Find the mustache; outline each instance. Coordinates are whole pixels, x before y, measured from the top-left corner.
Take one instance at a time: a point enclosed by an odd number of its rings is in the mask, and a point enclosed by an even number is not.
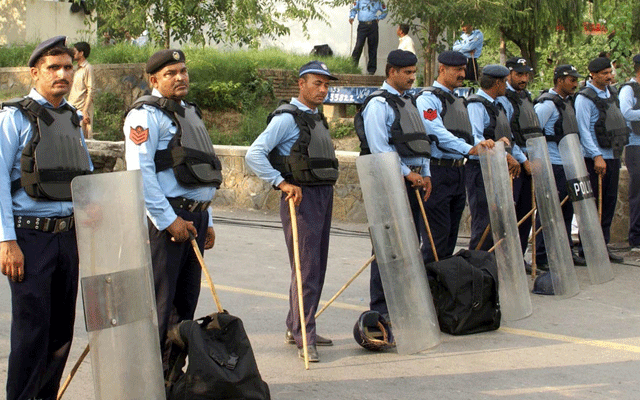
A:
[[[54,85],[59,83],[63,83],[68,85],[69,83],[69,81],[65,79],[61,79],[61,80],[54,81],[53,83]]]

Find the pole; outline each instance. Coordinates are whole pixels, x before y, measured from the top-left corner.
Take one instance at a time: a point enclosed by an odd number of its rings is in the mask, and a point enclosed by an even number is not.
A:
[[[304,311],[304,307],[302,291],[302,282],[300,261],[298,233],[296,212],[295,211],[295,206],[293,198],[289,198],[289,205],[291,220],[294,254],[294,259],[296,275],[298,298],[298,302],[302,335],[304,360],[306,370],[309,370],[309,360],[307,344],[306,325],[306,320]]]
[[[315,315],[316,320],[336,299],[337,299],[355,279],[372,263],[375,258],[375,255],[372,255],[366,262],[342,287],[318,312]]]
[[[532,240],[532,254],[531,271],[532,269],[531,275],[534,279],[536,277],[537,273],[536,250],[536,235],[533,235]],[[535,177],[531,176],[531,188],[532,208],[533,211],[536,207],[536,202],[534,184],[534,178]],[[536,221],[535,216],[532,216],[532,232],[536,232]]]
[[[419,189],[416,188],[415,191],[424,221],[427,232],[432,250],[434,255],[435,261],[439,261],[439,259],[434,242],[431,231],[426,214],[426,213],[422,199]]]
[[[202,270],[205,275],[211,291],[215,303],[219,313],[225,312],[219,299],[213,282],[205,263],[201,252],[199,248],[196,240],[193,234],[190,231],[189,234],[190,240],[197,258],[200,264]]]
[[[57,396],[57,400],[60,400],[65,392],[76,373],[83,361],[86,357],[90,350],[90,346],[88,344],[79,358],[74,365],[69,375],[64,382],[61,387],[59,391]]]

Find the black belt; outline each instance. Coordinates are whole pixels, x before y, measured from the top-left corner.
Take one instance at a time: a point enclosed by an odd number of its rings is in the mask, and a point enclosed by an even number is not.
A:
[[[33,229],[39,231],[57,233],[69,231],[74,227],[74,217],[72,214],[71,216],[58,218],[37,217],[29,216],[14,216],[14,220],[15,228]]]
[[[185,198],[181,197],[174,198],[167,198],[171,206],[176,209],[181,209],[186,210],[192,212],[200,212],[206,210],[210,205],[212,201],[198,201]]]
[[[370,25],[378,22],[376,21],[378,20],[372,20],[370,21],[359,21],[359,24]]]
[[[467,165],[480,165],[480,160],[474,159],[468,159],[466,162]]]
[[[430,164],[432,165],[448,167],[462,167],[464,164],[464,158],[456,159],[445,159],[431,158],[430,160]]]

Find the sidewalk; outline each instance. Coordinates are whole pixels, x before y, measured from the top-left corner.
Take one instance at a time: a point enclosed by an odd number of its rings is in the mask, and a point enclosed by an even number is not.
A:
[[[214,220],[217,238],[214,249],[205,253],[206,262],[216,284],[222,305],[231,313],[242,318],[251,341],[263,379],[269,384],[273,399],[299,400],[382,399],[637,399],[640,386],[640,271],[639,254],[632,258],[627,257],[627,264],[614,264],[615,280],[604,284],[591,286],[585,267],[576,267],[582,291],[573,298],[561,300],[551,297],[532,295],[533,315],[520,321],[505,323],[498,331],[458,337],[442,334],[442,344],[433,349],[412,356],[399,356],[396,352],[374,353],[364,350],[355,343],[352,333],[354,323],[361,312],[368,308],[368,270],[364,272],[318,320],[318,332],[335,340],[333,347],[318,347],[321,361],[306,372],[294,346],[284,344],[285,319],[288,308],[289,264],[278,215],[259,212],[216,209]],[[366,225],[334,223],[323,299],[328,300],[370,257],[371,248]],[[6,278],[0,282],[0,384],[4,388],[9,348],[10,295]],[[90,361],[86,359],[63,398],[94,400]],[[67,369],[69,370],[87,344],[82,308],[79,301],[76,322],[76,335]],[[211,294],[203,280],[197,317],[216,311]],[[469,239],[461,238],[460,245]]]

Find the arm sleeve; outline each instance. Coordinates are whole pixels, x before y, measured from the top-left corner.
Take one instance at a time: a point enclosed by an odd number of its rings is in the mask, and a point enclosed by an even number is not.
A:
[[[486,111],[484,106],[480,103],[472,103],[468,105],[468,111],[473,133],[474,141],[475,146],[479,143],[484,140],[484,120],[486,115]]]
[[[543,131],[553,113],[555,106],[552,101],[548,100],[541,103],[537,103],[534,107],[534,111],[535,111]]]
[[[582,95],[577,95],[575,102],[576,118],[577,120],[580,139],[586,157],[590,158],[594,158],[597,156],[603,155],[596,145],[591,130],[591,115],[593,111],[598,112],[593,102]]]
[[[94,73],[93,66],[91,66],[87,69],[87,73],[85,75],[85,85],[87,89],[87,95],[85,103],[85,106],[88,107],[93,103],[94,97],[94,88],[95,78]],[[96,123],[92,121],[92,125]]]
[[[524,163],[527,159],[527,158],[521,149],[518,145],[514,143],[513,146],[512,151],[512,155],[520,164]]]
[[[5,110],[0,112],[0,213],[1,225],[0,238],[0,242],[16,240],[15,230],[13,216],[13,208],[11,190],[11,173],[19,146],[19,142],[20,132],[22,128],[16,119],[20,117],[17,110]]]
[[[354,2],[349,14],[349,19],[355,19],[357,12],[358,1],[354,1]]]
[[[295,122],[293,116],[287,113],[274,116],[265,130],[256,139],[247,151],[245,158],[246,163],[254,172],[258,177],[276,187],[285,180],[280,172],[272,166],[268,159],[270,152],[286,139],[292,132]]]
[[[438,147],[449,152],[456,153],[463,155],[467,155],[472,146],[467,143],[462,139],[455,136],[445,128],[442,118],[442,104],[434,95],[422,95],[417,98],[416,102],[418,110],[422,117],[422,121],[428,134],[435,135],[438,139]],[[436,110],[437,114],[435,119],[429,120],[425,111]]]
[[[385,6],[384,2],[379,2],[380,9],[379,7],[380,13],[377,19],[380,20],[381,20],[385,19],[388,13],[388,11],[386,5]]]
[[[624,117],[628,121],[640,121],[640,110],[633,110],[635,99],[633,94],[633,90],[631,86],[625,86],[621,89],[619,98],[621,111]]]

